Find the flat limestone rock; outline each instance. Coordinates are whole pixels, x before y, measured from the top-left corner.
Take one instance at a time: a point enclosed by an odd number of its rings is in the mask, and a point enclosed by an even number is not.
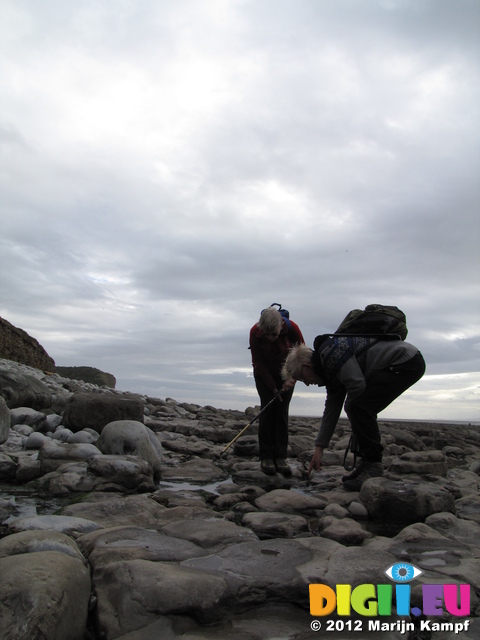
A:
[[[271,512],[254,512],[246,513],[242,519],[242,523],[253,531],[261,538],[278,538],[286,537],[290,538],[308,530],[308,523],[306,518],[302,516],[288,513],[269,511]]]
[[[228,545],[257,539],[256,534],[247,528],[239,526],[229,521],[221,519],[213,519],[203,520],[198,518],[193,520],[183,521],[178,521],[167,525],[162,528],[162,532],[168,535],[189,540],[204,548],[213,547],[219,545]]]
[[[209,573],[170,563],[155,562],[139,559],[125,562],[112,563],[99,568],[94,575],[94,586],[98,599],[97,613],[100,631],[108,638],[116,638],[120,635],[137,630],[153,622],[161,615],[187,613],[208,620],[218,616],[219,604],[225,594],[227,585],[224,578]]]
[[[311,496],[294,491],[283,489],[277,489],[269,492],[256,499],[254,504],[260,509],[264,511],[272,511],[288,513],[300,513],[304,514],[315,515],[316,511],[324,508],[327,504],[327,499],[316,496]]]
[[[351,518],[337,518],[333,516],[327,516],[322,522],[321,536],[334,540],[345,545],[361,545],[367,539],[372,537],[372,534],[367,531],[361,524]]]
[[[102,525],[92,520],[79,517],[73,517],[62,515],[38,515],[36,516],[9,519],[7,525],[11,533],[17,533],[22,531],[35,530],[54,530],[74,537],[84,533],[98,529],[102,527]]]
[[[158,519],[166,508],[153,500],[146,494],[127,496],[112,495],[107,497],[103,496],[90,500],[81,502],[67,506],[61,511],[64,515],[90,519],[97,523],[103,528],[118,526],[128,526],[133,522],[138,526],[157,529]]]
[[[53,551],[66,554],[83,562],[86,562],[79,548],[76,543],[69,535],[54,530],[35,529],[23,531],[0,539],[0,558],[9,556],[42,552],[47,551]]]
[[[213,463],[212,461],[200,458],[196,458],[188,461],[179,466],[172,467],[162,466],[162,470],[161,474],[162,480],[169,481],[178,481],[194,483],[202,483],[206,484],[215,481],[225,480],[229,475]]]
[[[77,539],[77,543],[89,560],[94,569],[101,566],[115,562],[139,559],[154,561],[180,562],[186,559],[206,555],[208,552],[190,541],[174,537],[152,530],[132,526],[128,527],[115,527],[86,534]]]

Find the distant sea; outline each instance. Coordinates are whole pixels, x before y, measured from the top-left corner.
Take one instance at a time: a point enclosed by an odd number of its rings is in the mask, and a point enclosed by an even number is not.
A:
[[[450,425],[454,425],[476,427],[480,427],[480,421],[467,421],[424,419],[386,418],[382,418],[381,415],[378,419],[378,423],[384,423],[386,422],[397,423],[401,422],[408,423],[439,424]],[[321,416],[314,416],[292,415],[292,417],[321,420]],[[349,421],[345,416],[341,416],[340,421]]]
[[[382,419],[380,416],[378,420],[380,422],[399,422],[412,423],[410,422],[429,424],[445,424],[465,426],[480,427],[480,421],[460,421],[450,420],[418,419],[400,419],[388,418]]]

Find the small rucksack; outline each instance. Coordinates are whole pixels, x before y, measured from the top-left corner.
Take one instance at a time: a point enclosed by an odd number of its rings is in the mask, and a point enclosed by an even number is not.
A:
[[[286,324],[289,338],[293,340],[296,338],[295,333],[293,329],[292,324],[289,318],[290,314],[288,310],[284,309],[280,303],[272,303],[269,307],[278,307],[278,311],[279,311]],[[266,310],[264,308],[261,313],[262,313]]]
[[[269,306],[272,307],[278,307],[278,310],[282,316],[286,323],[289,332],[291,331],[292,327],[290,320],[289,321],[290,314],[288,310],[282,308],[282,305],[279,303],[273,303]],[[262,312],[263,313],[264,309]]]
[[[398,307],[376,304],[369,304],[364,310],[356,309],[350,311],[341,323],[333,335],[352,336],[365,336],[381,338],[394,338],[402,340],[406,339],[408,332],[405,314]]]

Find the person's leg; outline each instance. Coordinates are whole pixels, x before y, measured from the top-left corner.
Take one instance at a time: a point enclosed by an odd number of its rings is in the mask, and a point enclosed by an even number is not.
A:
[[[419,354],[407,362],[378,372],[368,380],[366,389],[363,393],[352,401],[346,403],[345,408],[358,442],[359,454],[373,461],[381,461],[383,449],[381,445],[377,419],[378,414],[388,406],[397,398],[422,377],[425,371],[425,364],[422,356]]]
[[[291,476],[291,470],[286,461],[288,445],[288,430],[289,406],[293,393],[293,389],[284,393],[273,405],[275,425],[274,436],[274,459],[276,470],[285,476]]]
[[[359,452],[363,459],[358,469],[345,478],[344,486],[348,489],[347,484],[358,486],[364,480],[363,476],[372,477],[383,474],[381,466],[383,448],[381,442],[377,419],[378,413],[382,411],[406,390],[421,378],[425,371],[425,363],[422,356],[419,354],[407,362],[378,372],[368,382],[365,392],[350,402],[346,403],[345,409],[358,442]]]
[[[272,406],[273,411],[272,412],[275,424],[274,437],[274,458],[287,458],[288,438],[289,405],[293,394],[293,390],[290,391],[283,393],[279,399]]]
[[[275,421],[273,412],[271,410],[276,403],[274,403],[270,409],[260,416],[258,424],[259,457],[262,464],[262,469],[267,473],[275,473],[275,467],[273,462],[274,458],[275,432]],[[260,379],[255,378],[256,387],[260,397],[260,402],[261,410],[274,398],[273,394]]]

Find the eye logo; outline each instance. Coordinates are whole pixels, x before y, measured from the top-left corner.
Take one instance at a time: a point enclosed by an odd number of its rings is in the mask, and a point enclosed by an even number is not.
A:
[[[412,565],[405,563],[395,563],[386,569],[384,573],[391,580],[395,582],[402,583],[409,582],[423,574],[423,571]]]

